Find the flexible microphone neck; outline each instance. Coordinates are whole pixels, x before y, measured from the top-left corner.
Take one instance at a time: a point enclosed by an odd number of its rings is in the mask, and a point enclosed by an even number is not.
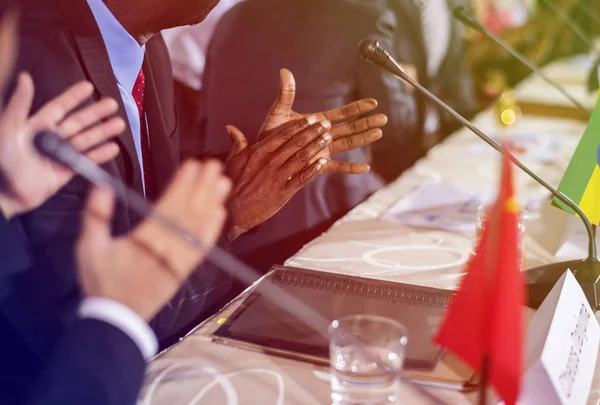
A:
[[[402,68],[380,44],[376,40],[370,39],[363,39],[359,45],[359,51],[362,57],[368,61],[377,65],[383,68],[407,82],[433,102],[451,115],[471,131],[499,152],[504,153],[501,145],[496,142],[480,130],[469,121],[404,72]],[[588,218],[578,205],[574,203],[571,199],[564,194],[553,187],[543,179],[531,170],[510,153],[506,152],[512,162],[535,181],[546,189],[555,197],[577,213],[584,224],[589,238],[588,249],[588,261],[594,262],[598,261],[593,227]]]
[[[493,41],[539,76],[547,83],[553,87],[565,97],[576,107],[587,115],[588,119],[591,117],[592,111],[583,106],[581,103],[572,96],[561,86],[556,82],[547,76],[541,69],[526,58],[506,42],[483,26],[479,21],[462,6],[453,8],[453,16],[463,24],[483,34]]]
[[[582,41],[589,47],[596,56],[599,56],[595,48],[592,40],[575,21],[569,17],[569,15],[558,7],[553,1],[545,0],[541,0],[541,2],[563,21],[564,24]],[[578,5],[582,1],[577,1]]]
[[[581,0],[576,3],[576,6],[594,22],[600,25],[600,14],[599,16],[596,10],[595,10],[590,6],[584,3],[586,2]]]

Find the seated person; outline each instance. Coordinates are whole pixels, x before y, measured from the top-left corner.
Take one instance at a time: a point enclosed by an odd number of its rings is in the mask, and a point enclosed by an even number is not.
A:
[[[235,6],[223,16],[213,35],[206,60],[199,114],[205,127],[199,140],[203,144],[201,156],[225,156],[231,144],[226,128],[227,124],[233,124],[247,134],[259,134],[261,117],[270,112],[281,111],[281,115],[288,115],[292,109],[301,113],[339,108],[356,98],[371,97],[378,101],[378,111],[388,116],[384,138],[391,137],[400,145],[409,145],[416,126],[415,98],[400,80],[363,60],[357,53],[358,41],[369,36],[376,38],[388,49],[392,49],[398,27],[393,13],[378,2],[341,0],[245,0]],[[231,249],[260,270],[267,271],[271,265],[282,262],[329,227],[332,223],[370,195],[382,184],[370,174],[342,177],[331,163],[326,171],[330,172],[318,178],[294,196],[278,214],[235,242]],[[352,145],[340,144],[334,149],[336,160],[351,160],[366,165],[371,163],[369,148],[348,150]],[[370,141],[381,137],[380,126],[386,121],[381,114],[356,123],[351,133],[366,130]],[[413,152],[407,148],[399,147],[393,161],[399,167],[404,166],[404,159]],[[278,92],[287,95],[286,103],[272,106],[272,95]],[[272,77],[285,67],[294,72],[294,78],[284,69],[279,83]],[[373,153],[379,152],[383,139],[372,144]],[[343,128],[334,128],[333,133],[343,133]]]
[[[152,35],[163,29],[202,21],[215,3],[211,0],[197,0],[191,14],[189,1],[143,0],[30,0],[19,2],[21,14],[19,36],[22,46],[17,57],[16,71],[29,71],[37,88],[32,111],[36,112],[46,103],[74,83],[84,80],[92,81],[94,93],[86,98],[88,103],[103,97],[113,98],[120,107],[116,114],[125,122],[125,129],[117,141],[119,152],[116,158],[104,164],[105,170],[152,201],[166,188],[179,164],[179,139],[176,109],[173,98],[173,77],[166,48],[160,34]],[[78,319],[77,311],[83,294],[77,282],[75,247],[80,231],[89,185],[83,178],[75,177],[41,206],[12,220],[31,256],[31,267],[11,279],[12,292],[1,304],[0,327],[11,332],[39,363],[47,362],[56,349],[61,333]],[[235,180],[228,206],[230,215],[219,244],[225,247],[239,236],[272,216],[300,189],[325,170],[333,143],[344,138],[344,134],[329,134],[330,124],[324,113],[303,117],[286,117],[260,142],[249,144],[242,133],[235,134],[237,142],[226,167],[227,174]],[[163,348],[174,342],[207,316],[217,311],[226,299],[232,283],[231,277],[210,263],[203,263],[184,283],[180,291],[150,322]],[[139,222],[139,216],[126,204],[117,204],[112,223],[113,236],[129,234]],[[336,116],[347,130],[353,117],[365,111],[363,100],[354,111],[337,109]]]

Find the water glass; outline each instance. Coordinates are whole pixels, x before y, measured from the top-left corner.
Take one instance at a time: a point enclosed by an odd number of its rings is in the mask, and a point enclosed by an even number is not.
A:
[[[381,405],[398,403],[397,395],[400,382],[399,375],[403,367],[408,337],[407,329],[401,324],[393,320],[378,316],[364,315],[351,315],[334,320],[329,328],[330,346],[330,358],[332,374],[332,380],[331,384],[333,405]]]
[[[477,211],[476,233],[475,242],[473,249],[472,254],[475,254],[475,249],[481,236],[483,229],[485,220],[488,213],[492,206],[486,205],[480,205]],[[518,225],[519,237],[519,241],[521,245],[521,250],[523,253],[524,245],[524,240],[528,218],[529,215],[526,209],[522,208],[519,217]],[[523,266],[523,259],[521,264]]]

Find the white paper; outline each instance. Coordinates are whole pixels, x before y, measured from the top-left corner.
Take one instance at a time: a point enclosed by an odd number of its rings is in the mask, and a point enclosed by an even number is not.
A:
[[[535,405],[539,404],[558,405],[582,405],[586,403],[589,395],[593,378],[600,341],[600,327],[582,290],[571,271],[567,271],[554,287],[539,309],[532,318],[528,328],[526,346],[527,371],[522,379],[521,393],[518,405]]]
[[[438,229],[474,235],[476,227],[479,206],[488,200],[481,195],[457,187],[444,184],[427,184],[399,201],[381,216],[382,220],[415,227]]]
[[[471,236],[475,235],[478,216],[478,208],[482,205],[492,203],[496,197],[454,186],[438,183],[427,184],[400,200],[383,214],[380,219],[390,222],[419,228],[436,229],[460,233]],[[528,214],[528,220],[536,218],[541,206],[541,200],[531,199],[524,207]]]
[[[561,245],[555,255],[556,258],[560,260],[568,260],[583,259],[588,256],[588,236],[585,227],[580,218],[570,215],[566,225]],[[596,236],[596,244],[600,246],[600,231]]]
[[[555,162],[561,149],[564,145],[563,134],[535,133],[529,133],[527,134],[518,134],[510,136],[511,150],[514,156],[521,160],[545,163],[550,163]],[[479,141],[474,141],[468,147],[468,152],[473,155],[480,156],[496,156],[497,152],[491,148],[486,144]],[[491,137],[500,143],[500,138],[495,135]]]

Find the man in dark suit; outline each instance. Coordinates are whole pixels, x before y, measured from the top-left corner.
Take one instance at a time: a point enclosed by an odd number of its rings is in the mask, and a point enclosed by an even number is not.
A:
[[[395,46],[395,52],[399,62],[413,66],[419,82],[453,108],[469,118],[478,111],[473,84],[464,50],[464,42],[463,38],[464,26],[452,17],[452,8],[469,2],[465,0],[392,0],[388,2],[398,21],[398,28]],[[416,94],[418,121],[410,149],[416,152],[409,163],[412,164],[447,135],[459,127],[455,119],[444,113],[420,94]],[[394,158],[405,141],[392,133],[380,142],[374,155],[374,168],[388,180],[394,179],[402,170],[402,166],[397,166]]]
[[[78,244],[78,277],[85,297],[78,309],[78,319],[63,331],[60,341],[47,364],[30,355],[30,351],[18,341],[10,341],[15,336],[0,329],[0,343],[3,348],[0,360],[0,403],[16,405],[23,403],[31,405],[71,404],[124,405],[135,403],[143,380],[145,362],[157,352],[156,338],[147,323],[175,292],[204,256],[203,252],[188,247],[176,236],[148,219],[127,237],[111,238],[111,220],[113,202],[109,192],[94,189],[86,208],[83,231]],[[104,163],[118,155],[118,145],[106,141],[122,132],[125,127],[124,119],[112,116],[119,106],[113,99],[104,99],[75,112],[71,111],[91,96],[94,87],[88,82],[79,83],[45,105],[35,115],[29,116],[34,94],[32,78],[26,73],[19,75],[16,87],[0,117],[0,270],[0,302],[12,291],[12,278],[30,268],[33,259],[13,218],[40,206],[72,178],[73,172],[40,156],[33,146],[34,135],[49,128],[62,136],[95,163]],[[225,201],[232,184],[222,173],[221,165],[213,161],[203,165],[188,162],[178,173],[156,207],[161,213],[184,226],[209,246],[217,239],[226,218]],[[0,25],[0,47],[4,56],[0,62],[0,89],[4,89],[14,58],[16,15],[8,12]]]
[[[179,158],[177,116],[173,99],[172,74],[168,56],[160,35],[151,35],[164,28],[200,21],[212,7],[214,1],[198,0],[191,11],[187,1],[174,5],[172,1],[120,0],[20,0],[22,18],[20,25],[21,50],[16,69],[31,72],[37,86],[34,110],[74,82],[85,79],[95,85],[94,99],[113,97],[119,104],[119,114],[128,125],[118,140],[120,152],[116,159],[104,165],[107,171],[151,200],[162,191],[177,167]],[[5,328],[32,350],[34,356],[44,360],[52,353],[63,330],[77,318],[76,309],[81,297],[75,273],[74,246],[79,233],[84,201],[89,186],[82,178],[75,178],[41,207],[18,218],[17,225],[34,260],[32,268],[13,278],[13,292],[2,305]],[[312,159],[336,140],[329,134],[330,125],[326,114],[309,117],[293,116],[284,120],[262,141],[250,146],[241,133],[235,133],[237,146],[227,166],[228,174],[235,179],[226,234],[220,242],[224,245],[271,216],[298,190],[326,169],[326,161]],[[206,264],[192,274],[178,294],[150,323],[164,346],[174,341],[208,314],[218,309],[230,288],[231,279],[214,266]],[[114,235],[122,235],[132,230],[139,218],[125,203],[116,208],[113,223]],[[346,121],[365,111],[360,101],[352,112],[341,111]]]
[[[224,128],[230,122],[250,134],[258,133],[260,118],[269,111],[272,95],[278,91],[278,83],[271,78],[284,66],[294,72],[298,87],[294,106],[303,112],[338,108],[356,98],[372,97],[378,101],[378,111],[388,116],[384,134],[408,141],[408,136],[415,131],[416,118],[414,97],[400,80],[361,59],[357,52],[357,45],[362,38],[372,36],[392,50],[398,27],[394,15],[384,6],[385,2],[336,0],[248,0],[237,5],[224,15],[214,33],[208,52],[200,106],[201,120],[206,124],[202,139],[204,155],[222,155],[231,145]],[[284,261],[306,243],[326,230],[336,220],[375,191],[380,183],[370,175],[344,176],[333,173],[319,177],[296,195],[277,215],[234,243],[231,248],[256,266],[266,271],[271,264]],[[337,159],[369,163],[369,151],[365,149],[340,150]],[[400,165],[406,151],[399,147],[394,162]],[[381,140],[372,144],[374,151],[379,148]],[[369,118],[374,121],[382,117],[377,115]],[[378,130],[373,136],[382,136]]]

